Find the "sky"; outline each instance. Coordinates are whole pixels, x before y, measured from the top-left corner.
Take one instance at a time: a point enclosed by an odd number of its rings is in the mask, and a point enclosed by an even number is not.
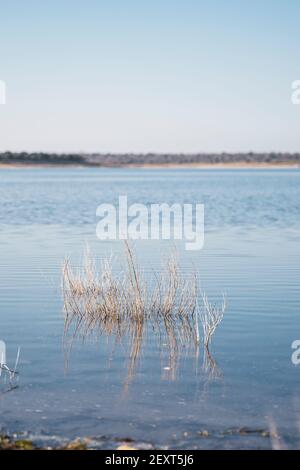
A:
[[[31,0],[0,0],[0,79],[6,82],[6,104],[0,104],[0,151],[107,152],[197,152],[300,151],[300,107],[291,103],[292,82],[300,79],[300,0],[181,0],[96,0],[53,0],[46,2]]]

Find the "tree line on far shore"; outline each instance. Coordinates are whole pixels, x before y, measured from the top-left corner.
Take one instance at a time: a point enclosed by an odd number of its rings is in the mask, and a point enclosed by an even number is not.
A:
[[[257,153],[253,152],[243,153],[202,153],[188,154],[180,153],[176,154],[160,153],[146,153],[142,154],[134,153],[94,153],[90,154],[80,153],[57,153],[35,152],[31,153],[25,152],[7,152],[0,153],[0,163],[9,164],[36,164],[63,165],[104,166],[108,167],[132,165],[145,165],[200,164],[226,164],[230,163],[263,164],[300,164],[300,153],[278,153],[274,152],[266,153]]]

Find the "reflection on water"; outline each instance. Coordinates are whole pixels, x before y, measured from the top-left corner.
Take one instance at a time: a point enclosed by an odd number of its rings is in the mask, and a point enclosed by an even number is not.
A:
[[[158,348],[162,353],[167,347],[168,355],[168,365],[163,368],[169,378],[175,380],[178,361],[184,347],[185,353],[193,346],[197,362],[199,358],[199,348],[201,340],[204,345],[204,370],[212,377],[220,376],[215,362],[209,350],[211,339],[222,319],[226,308],[225,298],[220,308],[210,303],[206,295],[202,295],[203,304],[200,304],[197,276],[191,272],[185,279],[182,275],[175,254],[167,260],[162,275],[154,271],[152,281],[144,279],[137,263],[135,254],[130,244],[124,243],[127,261],[126,268],[114,274],[111,259],[104,259],[100,274],[96,269],[95,263],[89,252],[86,253],[84,267],[75,273],[71,267],[69,261],[65,261],[62,274],[62,286],[65,317],[64,338],[68,354],[76,337],[81,336],[84,340],[91,335],[97,338],[103,335],[117,342],[123,342],[129,358],[127,384],[131,381],[146,338],[149,334],[154,334]],[[200,330],[203,331],[203,340],[200,339]]]

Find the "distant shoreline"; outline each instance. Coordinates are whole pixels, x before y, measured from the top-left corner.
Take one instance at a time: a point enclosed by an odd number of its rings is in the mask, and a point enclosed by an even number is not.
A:
[[[214,169],[218,168],[222,169],[269,168],[300,168],[300,153],[277,152],[261,153],[248,152],[230,153],[226,152],[218,153],[195,153],[191,154],[185,153],[110,153],[58,153],[36,152],[13,152],[8,151],[0,153],[0,168],[22,168],[69,167],[112,168],[177,169],[190,168],[201,169]]]
[[[119,169],[123,168],[144,169],[205,169],[209,170],[212,169],[288,169],[300,169],[300,163],[269,163],[265,162],[261,163],[257,162],[243,162],[213,163],[135,163],[113,164],[91,164],[83,163],[85,164],[65,163],[35,163],[31,162],[25,163],[4,163],[0,162],[0,169],[31,169],[38,168],[36,169],[47,168],[76,168],[81,169],[86,168]]]

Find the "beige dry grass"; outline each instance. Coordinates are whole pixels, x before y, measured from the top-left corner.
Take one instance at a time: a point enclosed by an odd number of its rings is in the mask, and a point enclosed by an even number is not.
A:
[[[210,305],[206,295],[202,296],[202,302],[199,308],[199,294],[197,274],[184,278],[181,274],[176,255],[172,254],[166,262],[160,275],[153,273],[153,282],[146,282],[137,262],[134,251],[129,244],[125,241],[126,267],[116,275],[113,271],[113,263],[111,258],[103,261],[99,273],[88,249],[85,255],[83,267],[75,272],[68,259],[64,262],[62,274],[62,287],[65,317],[64,342],[69,352],[73,341],[78,336],[85,338],[90,335],[114,337],[118,341],[125,338],[128,342],[129,356],[128,377],[132,377],[142,349],[143,341],[150,327],[154,332],[160,348],[166,343],[168,351],[170,376],[174,377],[182,348],[192,347],[198,350],[200,341],[199,322],[202,323],[203,343],[207,351],[212,337],[224,314],[226,307],[225,299],[221,308]]]

